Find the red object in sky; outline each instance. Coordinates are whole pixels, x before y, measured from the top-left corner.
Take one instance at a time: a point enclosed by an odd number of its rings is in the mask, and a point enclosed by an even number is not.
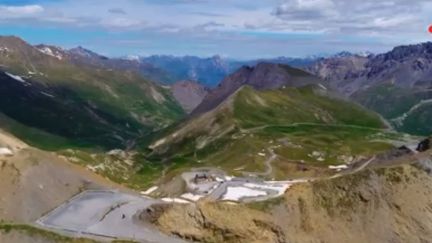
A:
[[[428,30],[430,31],[428,32],[432,34],[432,25],[430,25]]]

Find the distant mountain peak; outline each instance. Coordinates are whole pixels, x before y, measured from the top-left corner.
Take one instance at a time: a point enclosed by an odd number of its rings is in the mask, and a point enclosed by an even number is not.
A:
[[[141,57],[137,55],[127,55],[127,56],[122,59],[124,59],[129,61],[133,61],[140,62]]]
[[[289,87],[299,87],[314,84],[325,83],[320,79],[307,72],[287,65],[264,62],[260,62],[255,67],[245,66],[242,67],[232,74],[227,77],[214,89],[210,91],[203,101],[193,112],[194,115],[203,113],[213,109],[243,86],[247,85],[257,90],[268,90],[280,88],[284,86]]]
[[[79,56],[89,58],[95,58],[104,59],[108,59],[108,58],[92,51],[81,46],[79,46],[74,48],[73,48],[69,50],[69,52],[70,54]]]
[[[66,51],[63,48],[55,46],[40,44],[41,45],[36,45],[35,48],[36,48],[42,53],[56,58],[59,60],[60,60],[64,59],[66,55]]]
[[[208,89],[196,81],[190,80],[183,80],[177,82],[172,85],[171,89],[173,94],[176,99],[181,105],[185,111],[189,113],[197,107],[202,101],[207,94],[208,93]]]

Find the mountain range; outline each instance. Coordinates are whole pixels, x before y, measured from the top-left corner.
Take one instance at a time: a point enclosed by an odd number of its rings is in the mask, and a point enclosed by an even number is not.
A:
[[[6,115],[11,124],[17,124],[8,126],[17,133],[23,135],[21,138],[32,144],[39,143],[45,143],[51,140],[43,136],[49,134],[59,138],[66,143],[87,144],[108,147],[122,147],[127,145],[130,138],[144,135],[154,130],[168,125],[183,115],[183,110],[172,95],[170,91],[142,77],[139,73],[127,70],[111,69],[99,64],[91,65],[94,60],[109,60],[78,48],[70,51],[65,51],[61,49],[50,49],[45,46],[33,46],[16,37],[0,37],[0,53],[2,114]],[[34,133],[21,132],[24,127],[29,127],[37,130],[38,136],[29,136]],[[53,147],[60,144],[53,141]],[[107,131],[104,127],[115,128]]]
[[[105,239],[131,240],[135,233],[168,234],[175,240],[214,242],[424,242],[432,237],[430,188],[432,116],[432,43],[396,47],[385,54],[353,54],[345,52],[326,57],[261,59],[249,61],[239,61],[215,56],[210,58],[161,56],[129,58],[109,58],[81,47],[67,49],[43,44],[34,46],[17,37],[0,37],[0,175],[4,182],[0,186],[0,241],[43,242],[77,242],[81,240],[57,235],[67,230],[67,236],[86,236],[84,228]],[[79,234],[68,228],[57,227],[55,231],[40,222],[65,211],[70,215],[65,219],[79,229]],[[88,221],[98,227],[86,227],[78,222],[91,216],[90,209],[80,216],[80,209],[95,206],[103,209]],[[83,198],[91,201],[75,207],[67,205]],[[82,191],[106,195],[96,198],[83,196]],[[118,231],[125,228],[126,237],[114,237],[111,233]]]
[[[156,55],[154,56],[144,57],[138,58],[141,62],[150,64],[157,68],[163,70],[171,75],[171,80],[192,80],[197,81],[204,86],[211,88],[216,87],[222,79],[243,66],[254,66],[259,63],[265,62],[291,65],[295,67],[302,67],[310,64],[319,57],[298,58],[282,57],[265,59],[247,60],[238,60],[230,58],[224,58],[217,55],[207,58],[203,58],[192,56],[177,57],[173,56]]]
[[[307,168],[322,165],[338,165],[339,158],[351,158],[391,148],[391,144],[385,141],[387,125],[379,115],[345,98],[335,90],[331,89],[327,82],[302,70],[281,64],[262,63],[253,68],[245,66],[223,80],[221,84],[210,92],[188,118],[162,131],[149,145],[149,160],[162,161],[171,161],[175,164],[185,161],[189,161],[186,166],[219,166],[232,173],[244,173],[259,170],[259,165],[266,156],[274,155],[273,167],[278,167],[278,172],[284,171],[281,167],[301,161]],[[267,177],[271,178],[278,175],[268,171]],[[383,142],[373,141],[379,137],[383,138]],[[338,144],[345,144],[341,148]],[[323,148],[320,144],[326,144]]]
[[[379,113],[389,120],[395,128],[401,131],[416,134],[423,135],[432,133],[431,99],[432,75],[432,42],[420,44],[396,47],[389,52],[377,55],[363,56],[356,56],[336,57],[320,60],[305,69],[330,82],[331,85],[352,99]]]

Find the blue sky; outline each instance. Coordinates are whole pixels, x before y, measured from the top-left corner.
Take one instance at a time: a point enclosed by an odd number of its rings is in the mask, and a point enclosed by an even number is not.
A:
[[[0,0],[0,35],[17,35],[33,44],[45,43],[70,48],[80,45],[108,56],[143,55],[162,54],[210,56],[216,54],[229,57],[245,59],[261,57],[290,56],[298,57],[326,53],[334,53],[345,50],[355,52],[365,51],[380,52],[401,44],[416,43],[432,40],[432,35],[427,32],[428,25],[432,24],[432,1],[428,0],[361,0],[207,0]]]

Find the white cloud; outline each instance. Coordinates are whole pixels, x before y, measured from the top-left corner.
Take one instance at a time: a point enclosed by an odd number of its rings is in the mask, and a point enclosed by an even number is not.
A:
[[[387,33],[391,31],[395,33],[408,33],[412,31],[414,26],[424,23],[427,13],[424,12],[425,6],[431,1],[427,0],[388,0],[384,1],[368,0],[286,0],[275,8],[273,12],[274,16],[286,22],[291,29],[302,30],[310,30],[345,33],[372,34]]]
[[[275,13],[277,15],[285,16],[287,15],[298,18],[321,17],[332,17],[338,13],[335,9],[335,5],[332,0],[291,0],[283,3],[276,8]]]
[[[42,6],[38,5],[32,5],[14,6],[10,6],[0,5],[0,13],[4,15],[16,15],[16,17],[19,17],[28,15],[32,15],[40,13],[44,11],[44,9]]]
[[[311,52],[326,51],[357,48],[363,50],[374,50],[405,43],[430,40],[430,36],[427,32],[427,26],[432,24],[432,0],[263,0],[259,1],[243,0],[165,0],[142,0],[138,1],[124,0],[68,0],[66,1],[43,1],[38,5],[10,6],[0,4],[0,22],[4,24],[19,23],[28,26],[53,27],[83,30],[94,29],[127,35],[130,31],[134,31],[134,36],[144,35],[137,40],[152,38],[153,42],[135,43],[133,36],[131,43],[117,46],[122,49],[128,46],[142,46],[147,45],[148,49],[168,53],[173,50],[184,50],[190,52],[204,52],[221,53],[235,55],[243,50],[247,55],[257,53],[269,55],[279,55],[280,50],[286,51],[290,55],[299,55],[306,52]],[[195,48],[189,50],[192,42]],[[246,49],[253,50],[250,54]]]
[[[101,24],[106,27],[113,28],[127,28],[140,27],[144,27],[145,25],[144,21],[142,21],[134,19],[126,18],[112,18],[108,19],[105,19],[101,21]]]

